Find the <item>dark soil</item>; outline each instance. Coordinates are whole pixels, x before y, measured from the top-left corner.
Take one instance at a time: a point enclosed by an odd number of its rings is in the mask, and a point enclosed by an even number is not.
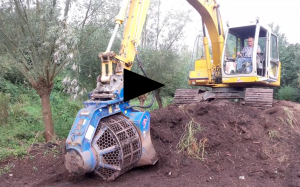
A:
[[[127,172],[112,182],[105,182],[95,175],[91,174],[79,177],[73,177],[68,174],[64,166],[64,161],[61,146],[56,144],[36,145],[32,147],[30,153],[22,159],[10,159],[0,163],[0,168],[9,165],[13,166],[9,172],[0,176],[0,186],[126,186],[203,186],[207,187],[224,186],[233,187],[237,186],[254,187],[293,187],[300,186],[300,130],[299,126],[300,118],[300,104],[283,101],[274,101],[274,108],[263,110],[245,106],[239,103],[221,100],[187,105],[171,105],[163,109],[151,112],[151,125],[152,141],[159,156],[159,160],[156,165],[136,168]],[[179,152],[177,145],[188,124],[192,120],[200,125],[202,130],[195,134],[198,141],[205,141],[205,152],[203,161],[189,156],[186,151]]]

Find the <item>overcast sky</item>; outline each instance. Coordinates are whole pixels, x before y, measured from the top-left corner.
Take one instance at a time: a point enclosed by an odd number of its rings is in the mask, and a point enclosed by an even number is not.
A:
[[[262,23],[272,23],[279,25],[281,32],[286,34],[289,43],[300,43],[300,1],[298,0],[216,0],[220,5],[221,14],[223,21],[227,20],[231,23],[238,23],[244,20],[249,22],[259,16]]]
[[[242,23],[250,23],[250,21],[255,21],[255,19],[258,15],[260,18],[260,22],[266,24],[273,23],[280,26],[280,31],[286,35],[289,43],[300,43],[300,0],[216,0],[220,5],[220,11],[224,24],[228,19],[230,26]],[[185,0],[163,0],[164,4],[174,5],[174,3],[176,7],[191,9],[191,12],[195,21],[194,23],[188,26],[188,31],[193,31],[195,32],[188,35],[187,42],[193,42],[197,34],[195,30],[201,29],[201,23],[197,19],[198,13]],[[225,30],[227,26],[224,25]]]

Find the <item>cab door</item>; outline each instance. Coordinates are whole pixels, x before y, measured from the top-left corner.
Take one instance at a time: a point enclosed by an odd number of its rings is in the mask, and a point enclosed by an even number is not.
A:
[[[268,61],[267,72],[268,82],[274,82],[278,80],[279,68],[279,60],[278,45],[278,41],[277,36],[272,33],[270,34],[269,43],[269,56]]]

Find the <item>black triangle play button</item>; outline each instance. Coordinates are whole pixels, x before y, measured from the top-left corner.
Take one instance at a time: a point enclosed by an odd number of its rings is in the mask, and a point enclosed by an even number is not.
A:
[[[125,102],[144,94],[157,89],[164,86],[164,85],[158,82],[154,81],[150,79],[128,70],[124,69],[124,100]]]

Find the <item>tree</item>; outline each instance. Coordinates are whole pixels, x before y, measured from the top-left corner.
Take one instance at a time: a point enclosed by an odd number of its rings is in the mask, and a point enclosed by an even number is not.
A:
[[[13,60],[13,64],[28,80],[41,98],[43,118],[44,118],[45,135],[46,141],[50,141],[55,136],[49,98],[53,87],[53,80],[62,70],[65,64],[69,63],[73,58],[76,53],[76,41],[71,29],[67,28],[66,23],[66,19],[59,20],[59,15],[60,15],[56,0],[50,1],[38,1],[34,4],[29,0],[25,5],[24,1],[13,0],[4,2],[1,7],[0,28],[1,43],[5,46],[7,52]],[[66,1],[66,6],[64,13],[64,18],[66,18],[69,11],[70,1]]]
[[[83,2],[81,6],[77,6],[82,12],[69,13],[71,5],[76,6],[71,0],[64,1],[63,6],[63,11],[59,6],[61,1],[55,0],[32,1],[12,0],[3,0],[0,6],[0,45],[6,49],[6,53],[10,54],[12,65],[19,70],[30,83],[37,92],[41,100],[45,131],[45,137],[46,141],[52,140],[55,136],[49,98],[53,87],[54,78],[64,69],[64,67],[74,61],[79,47],[87,36],[83,31],[92,18],[100,17],[96,20],[102,19],[106,15],[102,15],[97,11],[101,6],[103,1],[97,2],[91,1]],[[73,16],[72,23],[68,25],[68,18]]]
[[[177,10],[171,7],[163,7],[162,0],[152,0],[150,4],[147,17],[142,35],[142,39],[141,46],[146,47],[144,46],[150,47],[150,46],[158,50],[163,48],[165,49],[180,48],[182,45],[181,41],[185,37],[184,33],[184,29],[191,20],[189,10]]]
[[[179,52],[182,45],[180,42],[184,37],[184,29],[187,24],[190,20],[188,10],[183,11],[179,10],[170,9],[166,11],[162,11],[162,0],[155,0],[151,2],[148,12],[151,12],[147,17],[142,35],[141,48],[140,52],[146,68],[150,78],[156,80],[163,80],[159,82],[165,83],[166,87],[162,90],[168,90],[175,81],[171,79],[182,72],[183,72],[182,67],[184,63],[179,61],[180,56],[175,54]],[[156,99],[160,108],[163,108],[161,94],[160,96],[161,89],[156,89]],[[132,71],[138,71],[135,67]],[[175,72],[178,74],[169,74]]]
[[[290,85],[292,87],[297,88],[299,84],[298,85],[298,81],[300,66],[300,45],[298,44],[290,44],[283,50],[282,55],[281,57],[280,55],[280,61],[282,62],[281,71],[281,84],[282,86],[286,86]]]
[[[78,95],[83,94],[84,91],[89,91],[95,89],[97,77],[100,73],[101,67],[101,62],[98,56],[99,53],[105,51],[115,24],[114,19],[119,10],[119,0],[111,1],[106,0],[98,1],[90,1],[86,2],[78,1],[75,7],[73,4],[72,11],[78,12],[82,12],[80,18],[77,13],[69,17],[73,28],[76,29],[79,34],[78,49],[78,56],[66,70],[64,74],[63,84],[65,85],[65,91],[70,95],[72,99],[76,99]],[[113,44],[112,49],[114,52],[119,50],[121,34],[119,34]],[[76,85],[71,85],[71,82],[76,82]],[[85,7],[84,12],[81,7]]]

